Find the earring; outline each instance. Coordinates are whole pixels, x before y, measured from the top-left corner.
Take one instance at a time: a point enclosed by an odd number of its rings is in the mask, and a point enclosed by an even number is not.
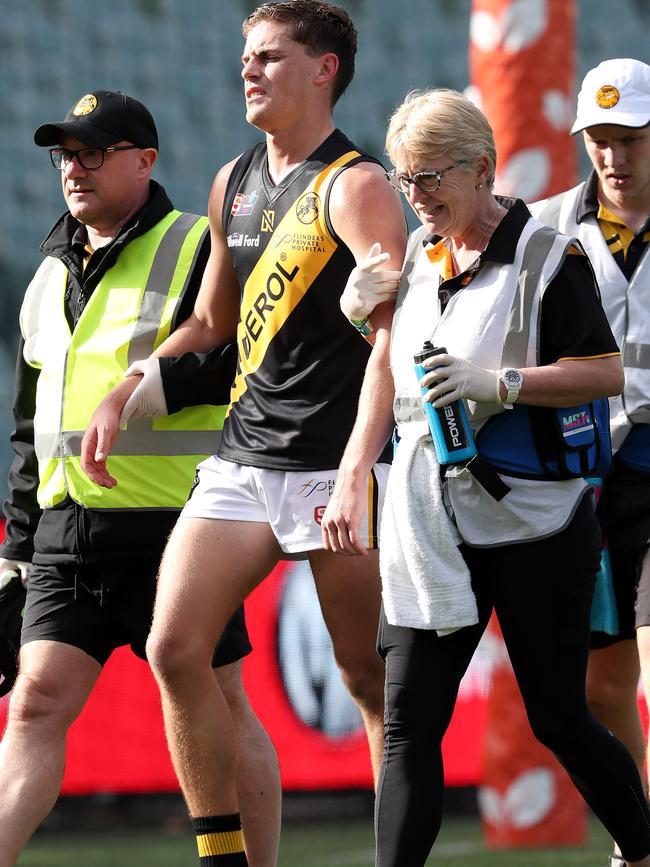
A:
[[[483,185],[482,183],[478,183],[477,187],[475,188],[480,189],[484,186]]]

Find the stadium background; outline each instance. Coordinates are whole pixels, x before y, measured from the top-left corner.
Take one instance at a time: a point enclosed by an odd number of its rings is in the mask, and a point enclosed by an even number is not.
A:
[[[60,188],[45,151],[33,146],[33,130],[44,121],[59,119],[82,94],[94,88],[120,89],[141,99],[151,109],[159,128],[161,148],[156,174],[179,208],[205,213],[209,188],[216,169],[257,140],[257,132],[244,122],[240,72],[241,20],[257,4],[251,0],[119,0],[98,4],[80,0],[2,0],[0,35],[0,203],[0,277],[4,306],[0,329],[0,483],[3,487],[10,456],[8,442],[18,308],[26,285],[40,260],[38,245],[63,208]],[[335,120],[356,142],[381,156],[387,116],[410,89],[435,85],[463,89],[468,85],[468,34],[472,0],[342,0],[357,24],[360,35],[356,78],[337,108]],[[647,32],[650,25],[650,4],[644,0],[561,0],[561,4],[574,5],[577,11],[575,62],[578,82],[587,69],[607,57],[632,56],[648,60]]]
[[[102,6],[78,0],[27,0],[18,5],[3,2],[0,35],[0,115],[3,129],[0,139],[0,192],[3,202],[0,269],[5,304],[0,326],[0,477],[3,486],[10,458],[11,399],[19,304],[26,285],[40,259],[37,245],[63,208],[59,184],[45,152],[33,146],[32,133],[41,122],[58,119],[84,93],[95,88],[121,89],[141,99],[152,110],[160,131],[161,151],[156,174],[178,207],[204,212],[211,180],[218,166],[256,141],[259,134],[243,121],[240,71],[240,21],[257,4],[243,0],[118,0]],[[290,789],[369,786],[369,772],[358,716],[340,684],[309,583],[299,580],[301,567],[281,565],[251,604],[257,650],[246,673],[281,754],[283,782]],[[356,79],[336,111],[336,122],[359,144],[380,156],[387,116],[408,90],[433,85],[464,89],[468,84],[468,31],[472,0],[341,0],[355,18],[360,37]],[[157,698],[146,669],[121,653],[108,670],[99,692],[75,728],[65,786],[68,794],[119,791],[162,791],[175,789],[158,722]],[[645,0],[578,0],[575,54],[576,80],[605,57],[632,56],[649,61],[646,36],[650,22],[650,7]],[[481,768],[481,740],[475,736],[483,723],[495,645],[486,639],[463,683],[458,712],[446,743],[448,783],[461,786],[476,784]],[[567,139],[567,147],[575,147],[579,167],[586,168],[581,148]]]

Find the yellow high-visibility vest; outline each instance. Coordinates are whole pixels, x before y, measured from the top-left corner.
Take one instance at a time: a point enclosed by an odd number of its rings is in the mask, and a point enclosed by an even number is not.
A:
[[[64,297],[68,273],[64,263],[53,257],[45,258],[27,289],[20,316],[26,363],[39,370],[34,423],[35,446],[39,473],[38,502],[42,508],[54,507],[68,495],[83,507],[95,509],[180,509],[187,498],[197,463],[217,450],[225,410],[223,406],[194,406],[158,419],[134,419],[120,432],[109,459],[109,470],[119,482],[113,489],[105,489],[91,482],[80,467],[80,443],[94,410],[106,394],[121,381],[129,364],[148,357],[169,334],[175,311],[208,227],[207,218],[173,210],[148,232],[128,243],[95,289],[72,332],[66,319]]]

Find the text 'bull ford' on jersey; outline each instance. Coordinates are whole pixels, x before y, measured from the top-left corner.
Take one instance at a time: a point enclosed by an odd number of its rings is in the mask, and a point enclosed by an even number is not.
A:
[[[241,304],[237,338],[239,360],[219,453],[223,459],[252,466],[284,470],[337,468],[354,422],[361,384],[370,349],[340,313],[339,300],[355,260],[350,250],[335,234],[327,214],[331,185],[339,173],[357,162],[377,161],[355,147],[338,129],[327,138],[307,160],[275,186],[268,175],[266,145],[262,143],[245,153],[235,165],[227,186],[223,211],[223,226],[241,289]],[[353,202],[350,207],[363,208],[363,203]]]

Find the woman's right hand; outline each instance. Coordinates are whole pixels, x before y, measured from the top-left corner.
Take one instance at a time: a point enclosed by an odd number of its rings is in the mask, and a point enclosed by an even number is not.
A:
[[[142,376],[129,376],[113,389],[101,402],[93,413],[81,443],[81,467],[91,481],[105,488],[112,488],[117,484],[117,480],[109,474],[107,467],[107,459],[120,428],[120,418],[125,404],[141,380]]]

